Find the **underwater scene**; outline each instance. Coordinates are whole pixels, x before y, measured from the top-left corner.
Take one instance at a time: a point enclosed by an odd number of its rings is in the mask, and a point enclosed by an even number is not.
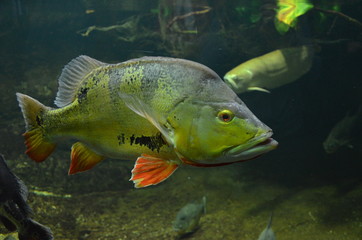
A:
[[[68,0],[0,0],[0,239],[13,240],[157,240],[181,239],[214,240],[357,240],[362,238],[362,0]]]

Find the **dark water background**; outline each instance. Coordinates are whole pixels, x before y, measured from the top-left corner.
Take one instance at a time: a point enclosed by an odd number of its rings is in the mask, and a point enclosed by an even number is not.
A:
[[[295,82],[272,90],[271,94],[256,92],[245,93],[239,96],[259,118],[272,128],[280,145],[278,149],[254,161],[223,168],[192,170],[187,168],[179,171],[193,171],[206,185],[211,173],[220,180],[215,186],[222,188],[231,181],[263,182],[291,190],[301,190],[319,186],[332,185],[336,188],[338,199],[352,191],[356,193],[348,208],[334,203],[325,212],[320,221],[348,216],[353,220],[345,224],[349,232],[361,233],[362,171],[362,132],[358,132],[353,140],[354,148],[343,147],[332,154],[325,154],[322,144],[334,125],[349,112],[355,113],[362,104],[362,27],[333,14],[323,16],[313,10],[300,17],[297,28],[283,35],[274,30],[274,1],[215,1],[174,1],[158,0],[117,1],[75,0],[71,1],[39,0],[1,0],[0,6],[0,151],[5,155],[13,169],[27,185],[40,187],[48,191],[58,193],[88,194],[99,193],[105,198],[105,191],[127,192],[132,191],[132,184],[127,181],[133,163],[108,160],[90,172],[74,176],[67,176],[67,169],[70,145],[60,146],[52,158],[41,164],[32,163],[23,153],[25,149],[21,135],[24,130],[23,121],[14,92],[23,92],[52,107],[57,89],[57,79],[64,65],[77,56],[84,54],[105,62],[115,63],[146,55],[180,57],[203,63],[221,76],[241,62],[277,49],[305,44],[314,44],[316,49],[312,70]],[[57,213],[67,224],[56,227],[52,212],[43,213],[35,194],[31,199],[44,225],[48,223],[57,234],[57,239],[69,239],[58,230],[71,226],[71,231],[79,233],[73,213],[65,213],[72,221],[65,220],[61,210]],[[315,5],[331,9],[334,5],[338,5],[342,13],[360,20],[362,15],[362,2],[355,0],[345,1],[313,1]],[[173,203],[172,214],[193,196],[198,199],[201,195],[194,189],[189,189],[188,195],[181,201]],[[171,27],[167,27],[174,17],[205,9],[211,7],[209,12],[178,20]],[[106,31],[92,31],[86,36],[82,36],[90,26],[106,27],[118,25],[115,29]],[[288,201],[281,196],[268,203],[275,212],[279,202]],[[176,175],[173,183],[171,179],[168,187],[181,184],[183,175]],[[169,239],[166,237],[138,237],[128,239]],[[259,232],[247,236],[235,239],[255,239]],[[92,237],[90,233],[89,239],[119,239],[110,237]],[[212,239],[199,234],[194,239]],[[280,239],[299,239],[291,237],[280,236]],[[319,237],[306,239],[335,239]],[[337,237],[336,239],[357,239]]]

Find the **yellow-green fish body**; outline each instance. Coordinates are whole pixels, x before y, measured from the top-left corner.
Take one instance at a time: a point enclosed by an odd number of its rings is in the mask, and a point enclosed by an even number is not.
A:
[[[124,159],[139,156],[140,152],[148,154],[155,153],[163,155],[172,155],[172,150],[167,144],[162,137],[159,130],[155,127],[146,119],[140,116],[125,105],[119,95],[120,88],[126,88],[127,81],[123,84],[118,82],[111,76],[114,74],[122,74],[120,66],[112,65],[106,67],[102,67],[96,70],[87,78],[82,83],[76,94],[75,100],[69,105],[48,111],[43,117],[47,135],[52,140],[58,137],[73,137],[86,144],[98,154],[114,158],[120,158]],[[104,72],[114,72],[109,75]]]
[[[25,134],[28,155],[35,161],[43,161],[54,150],[56,142],[65,137],[78,140],[72,147],[70,174],[90,169],[106,157],[121,159],[137,159],[132,178],[137,187],[152,185],[164,180],[182,163],[194,165],[222,165],[231,162],[248,160],[275,148],[278,143],[269,137],[272,135],[271,129],[258,120],[229,87],[210,69],[200,64],[182,59],[155,57],[146,57],[117,64],[106,64],[86,56],[81,56],[71,61],[64,69],[59,80],[59,89],[55,102],[59,108],[52,109],[25,95],[18,93],[18,100],[26,122],[27,130]]]

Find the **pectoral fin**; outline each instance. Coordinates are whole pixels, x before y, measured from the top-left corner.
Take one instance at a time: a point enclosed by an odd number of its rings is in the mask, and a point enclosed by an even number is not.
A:
[[[71,163],[68,174],[70,174],[69,175],[88,170],[92,168],[98,163],[102,161],[106,157],[99,155],[91,150],[83,144],[79,142],[78,142],[74,144],[73,144],[71,152]]]
[[[138,98],[132,95],[121,93],[119,95],[124,101],[127,107],[142,117],[146,119],[160,131],[169,145],[174,145],[173,140],[170,136],[169,130],[164,126],[160,124],[160,120],[156,115],[156,114],[148,105]]]
[[[266,89],[259,87],[248,87],[247,90],[250,91],[259,91],[267,93],[270,93],[270,91]]]
[[[137,159],[134,167],[132,171],[132,176],[130,180],[134,182],[135,188],[139,188],[146,187],[151,185],[155,185],[167,179],[177,168],[179,164],[176,162],[155,157],[148,155],[144,154]]]

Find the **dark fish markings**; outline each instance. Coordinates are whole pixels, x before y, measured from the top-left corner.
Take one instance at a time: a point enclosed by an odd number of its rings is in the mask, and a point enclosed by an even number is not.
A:
[[[157,150],[157,152],[159,152],[161,147],[166,144],[166,143],[162,137],[162,135],[160,134],[158,134],[154,136],[145,136],[135,137],[135,135],[132,135],[130,138],[130,145],[137,144],[141,146],[145,146],[152,150],[152,151]]]
[[[100,81],[100,78],[99,78],[95,76],[91,79],[91,81],[93,84],[91,85],[96,86],[97,86]]]
[[[86,83],[79,89],[78,94],[78,102],[80,103],[87,99],[87,95],[89,91],[89,90],[93,89],[99,85],[97,84],[101,81],[100,80],[97,76],[94,76],[89,80],[87,85],[91,87],[86,87]],[[105,87],[104,85],[103,88]]]
[[[130,145],[134,145],[133,144],[135,140],[135,138],[134,133],[130,138]]]
[[[81,88],[80,88],[77,99],[78,99],[79,104],[80,103],[85,100],[86,100],[88,91],[91,89],[87,87],[83,87]]]
[[[36,121],[39,126],[42,126],[44,121],[43,120],[43,116],[42,118],[43,112],[44,111],[40,111],[38,115],[36,117]]]
[[[124,144],[125,144],[125,137],[123,133],[117,136],[118,142],[119,145]]]

